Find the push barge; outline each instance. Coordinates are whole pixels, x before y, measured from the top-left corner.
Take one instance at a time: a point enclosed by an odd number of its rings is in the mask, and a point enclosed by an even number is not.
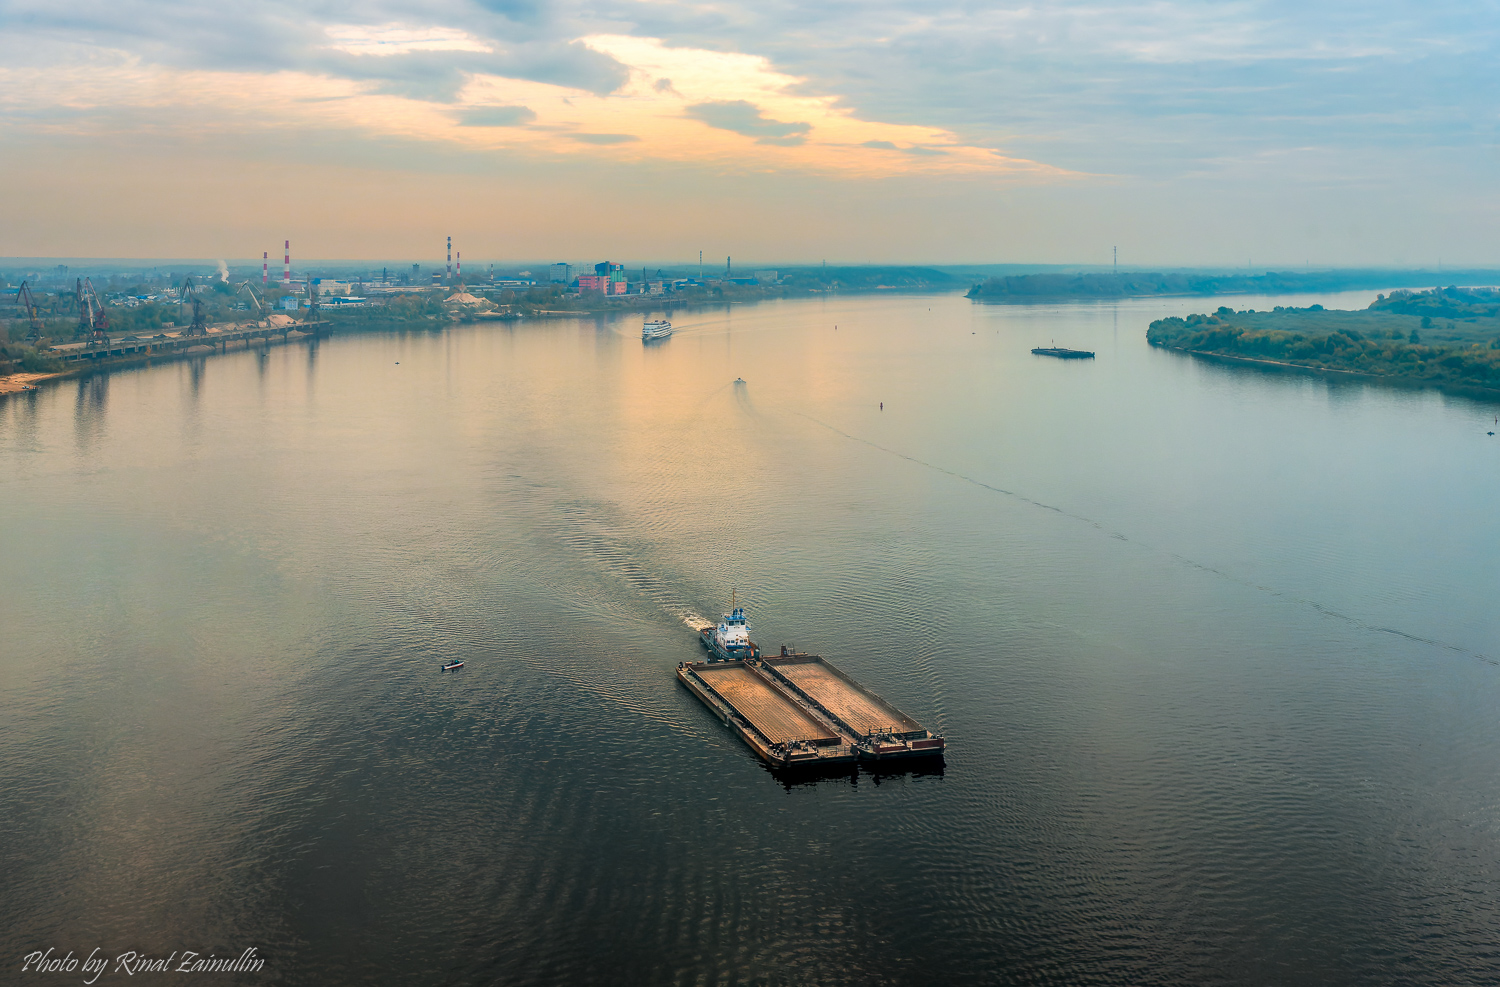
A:
[[[1033,348],[1030,352],[1034,355],[1049,356],[1062,359],[1095,359],[1095,353],[1091,351],[1073,349],[1062,347],[1051,346]]]
[[[700,631],[700,640],[710,653],[706,661],[679,663],[677,678],[767,763],[775,768],[830,766],[848,762],[942,757],[946,739],[925,729],[916,720],[862,686],[820,656],[781,649],[781,654],[763,658],[753,643],[741,608],[735,607],[718,626]]]

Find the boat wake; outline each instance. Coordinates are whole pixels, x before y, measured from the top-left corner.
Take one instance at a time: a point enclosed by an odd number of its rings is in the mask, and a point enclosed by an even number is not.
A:
[[[693,612],[686,612],[684,613],[676,614],[685,626],[686,626],[696,633],[714,626],[714,622],[706,619]]]
[[[801,416],[846,438],[928,469],[936,471],[981,488],[1084,523],[1115,539],[1170,558],[1177,562],[1268,595],[1303,607],[1371,633],[1391,635],[1445,650],[1492,665],[1500,666],[1500,659],[1463,646],[1410,633],[1397,628],[1376,625],[1313,600],[1274,588],[1125,535],[1089,517],[1028,497],[1021,493],[996,486],[855,435],[803,412],[796,412]]]

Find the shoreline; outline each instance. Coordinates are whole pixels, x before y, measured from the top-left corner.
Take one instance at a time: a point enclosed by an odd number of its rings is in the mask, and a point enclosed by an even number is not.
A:
[[[212,337],[205,337],[205,345],[157,352],[140,352],[118,357],[83,361],[56,371],[40,372],[21,372],[0,377],[0,401],[22,394],[39,393],[42,385],[114,370],[128,369],[158,362],[162,364],[227,354],[227,340],[222,349],[215,346]],[[236,352],[279,346],[320,337],[323,333],[293,331],[297,335],[268,336],[255,341],[243,340],[244,345],[236,347]]]
[[[1188,349],[1151,343],[1152,348],[1200,358],[1212,362],[1249,365],[1272,372],[1292,372],[1322,376],[1335,374],[1350,378],[1412,390],[1433,390],[1473,398],[1500,401],[1500,388],[1490,388],[1479,385],[1452,384],[1420,378],[1310,365],[1225,354],[1209,351]]]
[[[40,382],[65,376],[68,371],[56,372],[20,372],[0,377],[0,396],[32,392],[39,389],[36,385]]]
[[[292,325],[289,334],[271,335],[255,340],[242,340],[244,345],[235,347],[236,352],[299,342],[352,332],[433,331],[461,325],[500,324],[511,327],[529,320],[548,322],[566,318],[585,319],[606,315],[629,315],[656,310],[724,309],[788,297],[782,293],[742,298],[705,298],[683,299],[675,306],[660,296],[634,296],[631,302],[609,302],[594,308],[534,310],[525,314],[466,312],[403,318],[366,316],[365,312],[351,312],[330,322],[319,331],[303,332]],[[230,349],[216,347],[215,334],[204,337],[205,347],[193,347],[86,361],[56,371],[16,373],[0,377],[0,402],[17,395],[38,393],[43,385],[99,373],[226,354]],[[210,328],[215,331],[235,323],[223,323]],[[645,297],[650,297],[656,305],[641,304]]]

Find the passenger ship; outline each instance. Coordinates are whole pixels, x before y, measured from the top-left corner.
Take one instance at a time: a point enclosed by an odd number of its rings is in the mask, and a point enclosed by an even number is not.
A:
[[[673,332],[673,328],[670,322],[665,320],[656,320],[643,322],[642,341],[647,341],[669,337]]]

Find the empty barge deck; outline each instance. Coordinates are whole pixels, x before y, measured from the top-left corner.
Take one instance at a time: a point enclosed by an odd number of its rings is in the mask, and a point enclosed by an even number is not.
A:
[[[789,766],[795,764],[831,764],[855,760],[855,755],[850,745],[833,726],[820,718],[806,705],[788,695],[757,667],[747,660],[682,663],[678,668],[678,678],[746,742],[762,759],[775,766]]]
[[[779,657],[682,663],[678,667],[678,678],[746,742],[763,760],[775,767],[834,764],[847,761],[942,756],[946,740],[926,730],[916,720],[857,683],[817,655],[784,654]]]

